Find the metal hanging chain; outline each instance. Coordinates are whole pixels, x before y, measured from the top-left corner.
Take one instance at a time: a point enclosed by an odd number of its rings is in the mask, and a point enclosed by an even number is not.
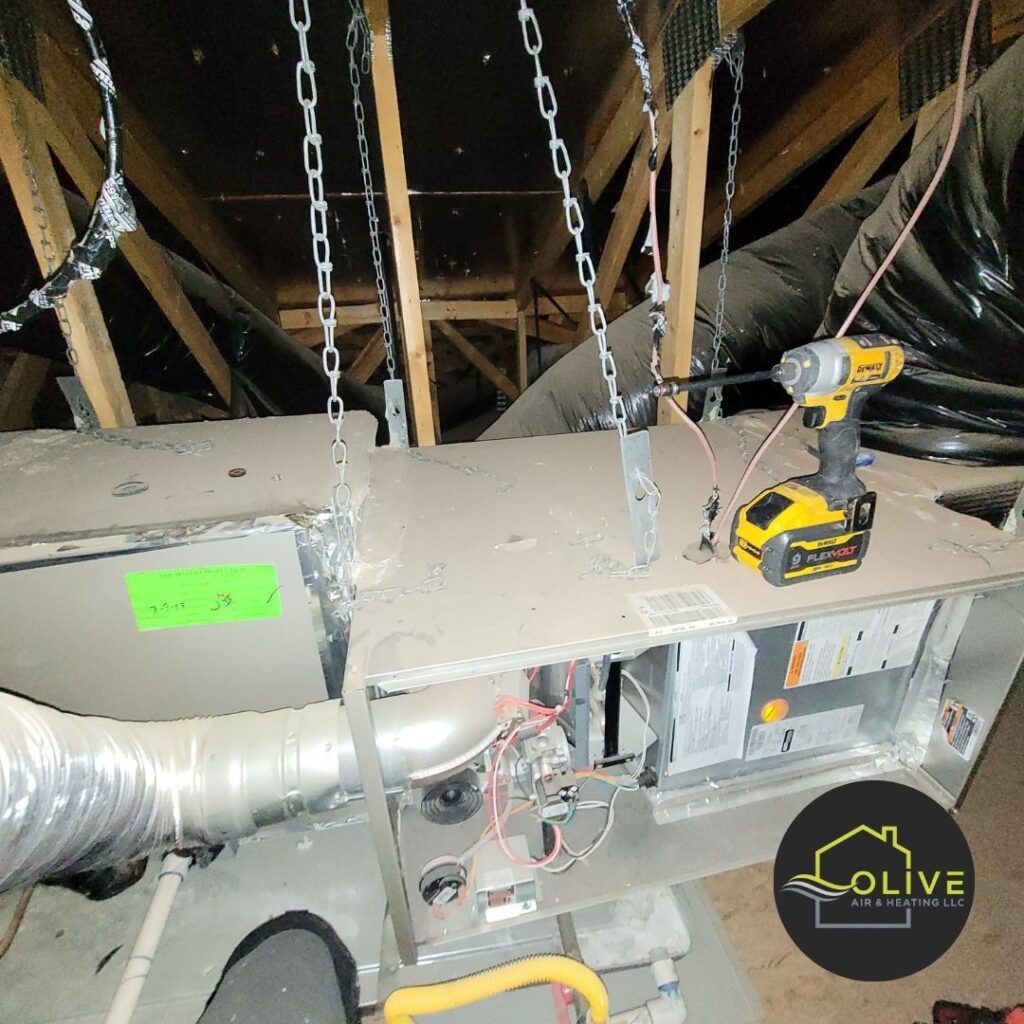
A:
[[[318,294],[317,308],[324,335],[323,366],[330,388],[326,411],[335,433],[331,444],[331,456],[337,475],[331,494],[332,513],[338,540],[333,566],[343,608],[349,608],[354,597],[354,587],[351,577],[351,563],[354,551],[353,528],[350,503],[351,493],[345,478],[348,453],[342,435],[344,404],[339,394],[340,354],[335,344],[336,306],[332,288],[332,267],[327,215],[328,207],[323,180],[322,137],[318,131],[316,110],[318,98],[315,66],[309,54],[308,33],[312,22],[308,0],[289,0],[290,19],[298,37],[299,57],[296,66],[296,90],[304,121],[303,161],[308,181],[313,258],[316,270]]]
[[[396,379],[396,346],[391,306],[380,240],[379,223],[374,185],[372,178],[368,140],[365,123],[365,112],[361,97],[361,79],[370,72],[371,40],[366,18],[359,0],[350,0],[352,16],[347,30],[346,41],[349,58],[349,74],[352,91],[363,185],[381,318],[388,376],[392,380]]]
[[[716,64],[724,60],[733,78],[734,93],[730,119],[730,130],[727,160],[720,265],[717,287],[710,371],[711,376],[722,373],[726,368],[722,355],[722,350],[731,229],[733,218],[732,203],[735,191],[741,116],[741,98],[744,82],[744,43],[741,33],[728,37],[713,55]],[[709,420],[721,418],[722,389],[717,387],[709,390],[706,394],[702,419]]]
[[[627,414],[618,386],[616,363],[607,341],[607,321],[605,312],[595,293],[596,272],[590,254],[586,251],[583,240],[583,214],[578,200],[572,196],[569,180],[572,168],[568,152],[555,123],[558,107],[551,79],[543,73],[540,57],[543,41],[535,13],[526,0],[520,0],[519,18],[526,53],[534,60],[535,72],[533,83],[537,94],[540,113],[548,125],[550,136],[549,144],[554,172],[561,184],[566,222],[576,248],[576,261],[579,279],[587,294],[590,324],[598,342],[601,371],[607,387],[612,418],[620,437],[625,438],[628,432]]]
[[[105,175],[85,231],[71,247],[66,257],[59,264],[44,225],[45,219],[37,180],[29,160],[26,127],[22,124],[14,97],[9,97],[13,125],[21,150],[24,169],[33,195],[33,207],[37,215],[48,273],[43,283],[12,309],[0,312],[0,333],[16,331],[45,309],[55,308],[68,346],[68,357],[74,367],[78,358],[70,342],[69,325],[61,302],[75,280],[97,280],[116,254],[118,237],[137,228],[135,209],[121,173],[120,136],[116,104],[116,92],[103,45],[95,32],[93,19],[82,0],[67,0],[70,12],[84,39],[90,60],[90,70],[100,90],[104,131],[106,144],[104,157]]]

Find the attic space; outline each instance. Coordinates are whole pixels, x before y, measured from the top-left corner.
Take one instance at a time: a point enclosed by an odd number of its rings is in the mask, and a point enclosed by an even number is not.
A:
[[[1024,616],[1024,0],[0,0],[0,1018],[26,1024],[807,1024],[1023,1024]]]

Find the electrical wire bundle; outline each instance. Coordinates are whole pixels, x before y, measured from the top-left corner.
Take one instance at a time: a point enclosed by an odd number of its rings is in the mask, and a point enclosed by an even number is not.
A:
[[[514,864],[542,869],[555,874],[563,873],[591,856],[605,842],[615,823],[615,802],[621,792],[639,790],[639,778],[644,766],[643,752],[651,721],[651,707],[645,692],[631,675],[623,673],[637,691],[645,712],[640,751],[635,755],[636,765],[628,775],[616,776],[598,769],[585,769],[574,773],[578,783],[577,795],[591,781],[614,787],[608,801],[593,799],[573,799],[562,818],[555,820],[542,818],[534,796],[512,796],[510,790],[518,779],[517,765],[503,772],[504,763],[517,742],[529,735],[539,735],[554,724],[570,704],[576,663],[569,662],[562,701],[553,708],[517,698],[503,697],[499,702],[499,713],[511,712],[518,717],[509,720],[506,732],[492,746],[493,752],[486,783],[489,819],[478,840],[457,859],[463,867],[469,866],[469,879],[475,874],[476,855],[488,842],[495,841],[506,858]],[[508,819],[529,810],[540,825],[549,825],[553,842],[549,852],[537,859],[523,859],[511,848],[505,827]],[[569,845],[562,830],[583,811],[604,811],[604,820],[598,834],[578,851]],[[531,682],[536,675],[535,669],[527,676]],[[564,855],[567,859],[556,865],[556,861]]]

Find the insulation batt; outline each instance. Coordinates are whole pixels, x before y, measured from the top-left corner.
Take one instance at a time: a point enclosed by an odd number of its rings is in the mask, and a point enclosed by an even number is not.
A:
[[[265,713],[252,712],[168,722],[126,722],[68,714],[10,694],[0,693],[0,891],[91,869],[115,865],[162,849],[212,846],[256,832],[259,828],[292,818],[328,813],[363,795],[345,707],[331,701]],[[374,700],[377,745],[386,786],[391,789],[423,783],[461,769],[492,742],[500,728],[494,709],[498,694],[494,681],[470,679]]]

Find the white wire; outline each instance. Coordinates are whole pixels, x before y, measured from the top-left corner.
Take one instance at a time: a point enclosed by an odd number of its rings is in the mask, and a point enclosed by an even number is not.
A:
[[[563,839],[562,848],[570,857],[568,861],[557,867],[544,866],[544,870],[550,873],[557,874],[563,873],[576,864],[589,858],[605,841],[610,833],[615,821],[614,804],[622,789],[616,789],[607,804],[599,801],[588,801],[579,805],[577,809],[594,809],[598,807],[607,808],[607,818],[599,834],[586,849],[579,853],[572,850]]]
[[[648,698],[642,687],[631,673],[623,668],[621,675],[631,683],[640,697],[645,710],[645,717],[641,740],[641,749],[637,759],[637,765],[632,774],[633,779],[638,779],[643,770],[646,758],[647,742],[647,736],[652,716],[651,706]]]

